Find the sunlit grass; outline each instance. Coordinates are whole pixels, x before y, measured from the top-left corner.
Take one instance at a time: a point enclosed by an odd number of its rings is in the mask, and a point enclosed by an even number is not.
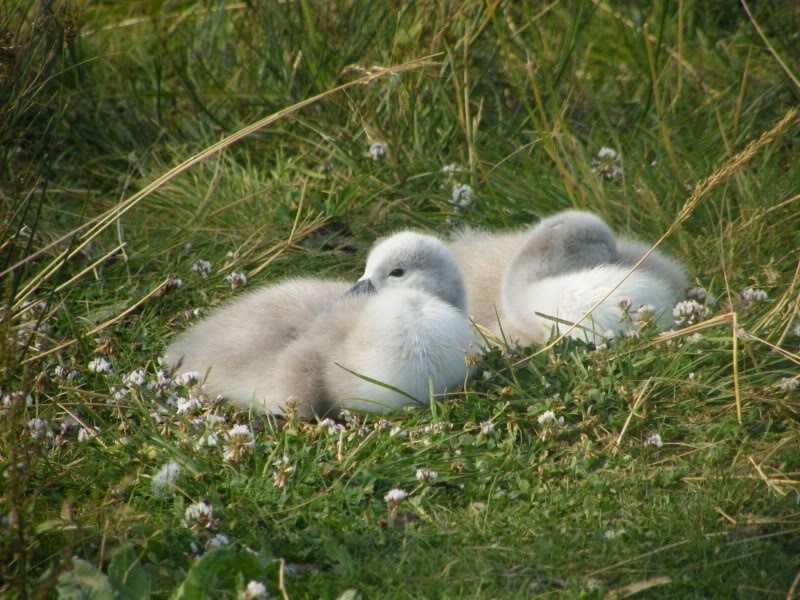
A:
[[[479,2],[422,4],[259,2],[57,4],[18,1],[0,12],[0,194],[0,278],[5,308],[0,320],[2,505],[0,595],[11,597],[228,598],[257,597],[260,581],[273,598],[377,598],[664,597],[786,597],[796,594],[800,532],[797,379],[800,367],[797,133],[792,7],[753,2],[753,16],[771,49],[741,6],[680,2],[613,4],[575,0],[558,3]],[[550,347],[496,348],[483,357],[468,387],[429,408],[380,418],[358,414],[321,424],[242,413],[201,394],[197,382],[173,382],[157,360],[172,336],[233,295],[231,273],[245,274],[244,290],[299,274],[354,279],[374,238],[406,226],[444,234],[461,226],[520,227],[569,206],[596,211],[618,230],[652,242],[670,231],[660,248],[687,264],[693,281],[717,300],[698,325],[664,339],[653,330],[597,348],[564,339]],[[789,115],[786,124],[739,163],[733,158]],[[396,74],[381,71],[424,57],[432,58]],[[333,91],[348,81],[379,74],[372,82]],[[417,479],[420,467],[437,472],[436,482]]]

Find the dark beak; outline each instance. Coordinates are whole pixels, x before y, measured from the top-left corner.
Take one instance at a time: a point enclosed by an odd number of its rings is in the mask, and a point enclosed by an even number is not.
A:
[[[365,279],[359,281],[348,290],[345,295],[364,294],[371,294],[377,291],[370,279]]]

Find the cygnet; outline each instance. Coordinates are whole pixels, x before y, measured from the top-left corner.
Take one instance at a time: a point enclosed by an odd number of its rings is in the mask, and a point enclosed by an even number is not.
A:
[[[647,245],[632,239],[616,239],[604,221],[593,214],[581,211],[564,211],[544,219],[528,230],[496,233],[468,229],[456,235],[449,245],[465,275],[468,302],[473,319],[499,337],[503,335],[510,341],[526,344],[545,342],[554,330],[566,330],[564,323],[575,323],[616,285],[649,249]],[[688,285],[683,266],[655,250],[587,319],[569,333],[571,337],[598,342],[608,331],[622,332],[628,325],[620,302],[630,301],[632,314],[643,304],[654,307],[656,322],[665,325],[672,321],[671,310]]]
[[[351,288],[342,282],[313,279],[297,279],[262,288],[231,302],[178,337],[167,350],[167,359],[172,366],[180,363],[180,371],[196,371],[207,376],[205,383],[208,393],[219,394],[243,408],[251,407],[274,413],[285,413],[289,401],[303,418],[335,415],[342,407],[383,413],[408,404],[429,404],[429,380],[436,395],[463,383],[469,373],[465,356],[474,338],[467,319],[464,283],[458,265],[444,243],[433,236],[403,231],[378,242],[369,253],[364,276]],[[358,375],[386,384],[399,392],[364,379]]]

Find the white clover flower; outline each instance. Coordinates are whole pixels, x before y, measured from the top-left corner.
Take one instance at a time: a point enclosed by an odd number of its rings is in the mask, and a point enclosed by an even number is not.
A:
[[[551,410],[548,410],[543,413],[539,415],[537,419],[539,423],[543,425],[551,422],[555,423],[559,425],[564,425],[564,420],[563,416],[556,417],[555,413]]]
[[[111,373],[111,366],[109,362],[102,358],[96,358],[88,363],[88,370],[99,373]]]
[[[193,397],[188,398],[180,397],[177,401],[177,414],[183,414],[192,412],[196,410],[199,410],[202,406],[200,402],[197,398]]]
[[[426,485],[434,485],[438,478],[438,473],[432,469],[426,468],[416,468],[416,478],[419,483]]]
[[[479,423],[480,432],[487,435],[494,431],[495,425],[490,421],[486,421]]]
[[[227,418],[221,415],[210,414],[205,416],[205,422],[211,425],[222,424],[227,422]]]
[[[170,460],[162,466],[160,470],[154,475],[151,481],[151,488],[154,494],[161,496],[169,492],[174,485],[181,473],[182,469],[181,465],[176,460]]]
[[[225,534],[221,533],[217,533],[211,538],[207,542],[205,546],[207,550],[209,549],[226,546],[230,544],[230,540]]]
[[[284,455],[281,459],[276,460],[273,464],[276,468],[276,470],[273,474],[274,480],[274,484],[278,487],[285,487],[287,486],[290,474],[295,471],[296,467],[291,464],[291,460],[288,455]]]
[[[451,203],[463,208],[467,208],[472,202],[474,191],[470,185],[466,184],[456,184],[453,188],[451,198]]]
[[[255,580],[251,580],[247,585],[241,596],[242,600],[267,600],[267,590],[264,584]]]
[[[463,172],[464,170],[462,167],[456,164],[450,164],[443,167],[442,167],[441,171],[447,173],[454,173]]]
[[[609,147],[602,147],[598,152],[596,156],[599,159],[608,159],[612,161],[619,161],[620,158],[617,152],[613,149]]]
[[[390,506],[395,507],[399,506],[408,496],[407,492],[404,489],[396,488],[390,490],[385,494],[384,498],[386,502],[390,504]]]
[[[655,316],[656,312],[656,307],[651,304],[646,304],[640,306],[636,312],[636,320],[643,324],[645,324],[652,320]]]
[[[765,302],[768,300],[768,296],[766,292],[760,289],[756,288],[749,288],[740,293],[742,298],[747,304],[752,304],[758,302]]]
[[[246,285],[247,281],[246,275],[243,273],[239,273],[233,272],[227,276],[226,279],[229,282],[232,289],[236,289],[245,285]]]
[[[453,429],[453,424],[449,422],[444,421],[440,421],[426,426],[421,429],[421,432],[425,434],[430,434],[445,433]]]
[[[59,378],[66,378],[68,374],[68,370],[64,367],[60,365],[59,365],[54,368],[53,372],[53,376]]]
[[[778,389],[785,392],[790,392],[796,390],[800,384],[800,379],[796,376],[797,377],[782,378],[777,385]]]
[[[484,370],[482,374],[482,378],[484,381],[488,381],[492,379],[494,374],[490,371],[486,370]]]
[[[201,260],[194,263],[191,268],[191,272],[198,273],[204,280],[208,277],[212,270],[212,262],[205,260]]]
[[[326,429],[328,434],[337,434],[341,431],[345,430],[344,426],[336,423],[336,422],[329,418],[325,418],[319,422],[320,429]]]
[[[78,441],[82,442],[90,440],[96,437],[96,431],[100,431],[98,427],[94,428],[95,432],[84,427],[82,427],[78,434]]]
[[[184,284],[183,280],[178,278],[172,278],[168,279],[161,290],[160,295],[165,295],[175,290],[176,289],[181,288]]]
[[[602,147],[592,162],[594,166],[591,171],[592,173],[604,176],[607,179],[612,179],[623,174],[623,170],[619,165],[621,161],[621,157],[614,149],[607,147]]]
[[[66,377],[68,381],[71,381],[75,379],[79,375],[78,371],[74,370],[71,370],[67,375]]]
[[[232,251],[228,251],[226,254],[226,258],[230,260],[231,259],[239,258],[237,257],[239,256],[238,252]]]
[[[656,448],[660,448],[664,445],[661,436],[657,433],[652,433],[644,442],[644,446],[655,446]]]
[[[621,536],[625,533],[625,529],[609,529],[605,531],[604,536],[608,539],[613,539],[617,538]]]
[[[254,442],[250,428],[246,425],[242,424],[236,424],[225,435],[226,443],[223,448],[224,454],[224,461],[232,463],[243,462],[251,454]]]
[[[405,435],[405,433],[400,426],[395,426],[390,429],[389,434],[390,437],[394,437],[398,435]]]
[[[195,446],[197,448],[201,448],[205,446],[210,447],[214,447],[218,446],[219,442],[219,436],[215,433],[210,433],[205,436],[201,436]]]
[[[693,343],[697,343],[701,342],[704,338],[704,336],[698,332],[691,335],[687,337],[687,341]]]
[[[35,439],[40,439],[46,437],[48,434],[52,436],[52,432],[49,431],[49,425],[44,419],[34,418],[27,422],[27,426],[30,431],[31,437]]]
[[[130,393],[130,389],[126,388],[122,388],[117,386],[113,386],[110,391],[114,400],[116,401],[120,401],[124,399]]]
[[[384,142],[376,142],[370,145],[369,154],[373,161],[378,161],[383,159],[389,155],[390,151],[388,144]]]
[[[690,289],[687,293],[687,299],[694,300],[702,304],[712,307],[716,305],[716,301],[714,297],[704,288],[699,286]]]
[[[200,502],[191,505],[186,508],[184,518],[184,526],[190,529],[214,528],[213,511],[213,507],[209,504],[205,502]]]
[[[194,386],[201,380],[201,376],[199,372],[195,371],[188,371],[190,372],[185,372],[175,377],[174,382],[177,385],[182,385],[188,387]]]
[[[141,369],[130,372],[123,379],[123,383],[129,385],[144,386],[146,381],[145,372]]]
[[[677,323],[689,325],[693,324],[706,317],[710,312],[708,308],[693,300],[688,300],[677,303],[673,310],[673,314]]]
[[[226,435],[226,439],[231,439],[236,436],[251,436],[251,431],[248,425],[242,424],[235,424],[229,431]]]
[[[689,381],[693,381],[696,377],[695,373],[694,372],[690,372],[687,376],[687,378]]]
[[[390,429],[392,426],[392,422],[384,418],[380,418],[377,422],[375,426],[375,429],[381,431],[379,430]]]

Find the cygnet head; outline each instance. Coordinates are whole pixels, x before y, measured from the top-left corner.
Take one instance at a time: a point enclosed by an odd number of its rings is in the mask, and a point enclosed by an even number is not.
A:
[[[366,292],[387,289],[410,288],[425,292],[441,299],[466,313],[466,296],[463,276],[455,259],[445,244],[436,237],[410,231],[403,231],[378,241],[368,256],[364,274],[350,292]]]

